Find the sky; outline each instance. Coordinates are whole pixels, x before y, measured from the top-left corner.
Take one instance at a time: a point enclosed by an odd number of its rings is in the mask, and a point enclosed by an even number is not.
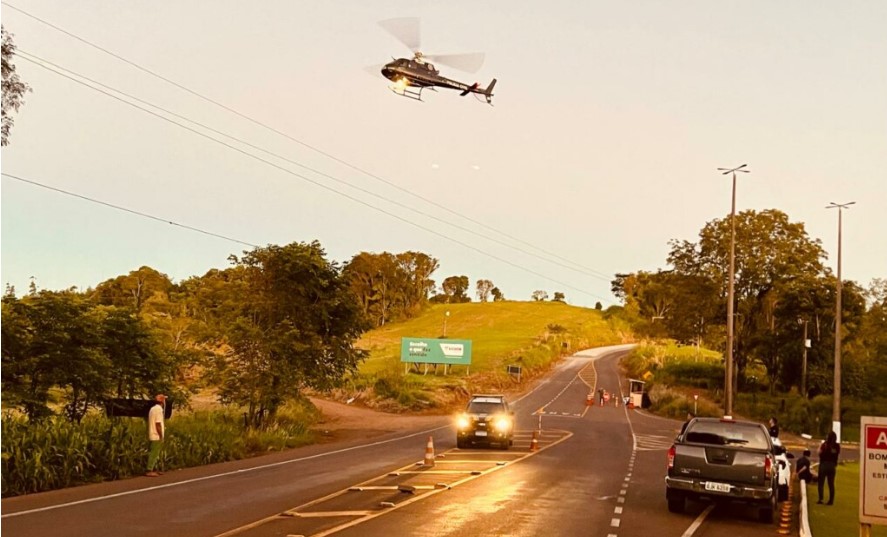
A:
[[[438,283],[451,274],[492,280],[509,299],[529,300],[534,290],[564,293],[568,303],[585,306],[618,304],[609,287],[615,273],[665,269],[670,239],[695,241],[707,222],[730,215],[731,179],[716,170],[747,164],[751,173],[738,176],[736,211],[780,209],[822,243],[836,269],[839,217],[827,204],[857,202],[842,214],[842,276],[863,285],[887,275],[887,1],[752,1],[522,2],[504,1],[264,1],[124,2],[3,0],[0,16],[21,54],[14,63],[21,78],[31,86],[0,161],[4,175],[0,195],[0,278],[22,294],[33,279],[39,289],[87,288],[147,264],[177,281],[229,266],[228,257],[260,245],[318,240],[332,261],[343,263],[359,252],[423,251],[439,259]],[[451,91],[423,92],[424,103],[395,96],[387,79],[366,69],[412,53],[377,23],[399,17],[419,17],[424,54],[484,52],[485,64],[473,75],[439,65],[442,75],[468,83],[498,80],[492,106]],[[99,88],[93,90],[52,70]]]

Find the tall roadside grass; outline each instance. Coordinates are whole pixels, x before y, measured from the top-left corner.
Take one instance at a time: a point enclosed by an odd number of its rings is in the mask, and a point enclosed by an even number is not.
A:
[[[2,496],[6,497],[67,487],[78,484],[123,478],[144,473],[148,447],[145,421],[137,418],[108,418],[98,413],[87,415],[79,425],[57,417],[34,423],[19,415],[8,412],[2,416]],[[169,470],[245,458],[264,452],[281,450],[311,443],[315,440],[310,428],[319,419],[319,413],[308,401],[285,406],[268,425],[261,429],[246,429],[242,416],[235,410],[209,411],[177,414],[167,421],[167,435],[161,454],[161,469]]]

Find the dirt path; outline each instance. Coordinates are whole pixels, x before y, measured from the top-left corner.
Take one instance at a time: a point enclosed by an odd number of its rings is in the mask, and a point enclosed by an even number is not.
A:
[[[392,414],[318,398],[310,397],[311,402],[322,412],[324,417],[314,428],[320,433],[320,441],[324,443],[376,437],[393,432],[413,429],[430,428],[446,424],[448,417],[444,415],[408,415]]]

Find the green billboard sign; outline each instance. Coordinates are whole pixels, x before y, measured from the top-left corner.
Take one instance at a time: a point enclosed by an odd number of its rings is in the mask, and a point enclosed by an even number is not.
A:
[[[459,365],[471,365],[471,360],[472,340],[439,339],[407,338],[402,338],[401,353],[401,361],[411,363]]]

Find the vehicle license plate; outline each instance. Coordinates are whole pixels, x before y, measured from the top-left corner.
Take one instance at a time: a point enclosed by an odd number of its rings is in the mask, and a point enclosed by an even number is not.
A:
[[[731,485],[727,484],[720,483],[714,482],[705,482],[705,490],[721,492],[728,493],[731,491]]]
[[[487,432],[485,431],[476,431],[474,436],[483,437],[487,436]]]

